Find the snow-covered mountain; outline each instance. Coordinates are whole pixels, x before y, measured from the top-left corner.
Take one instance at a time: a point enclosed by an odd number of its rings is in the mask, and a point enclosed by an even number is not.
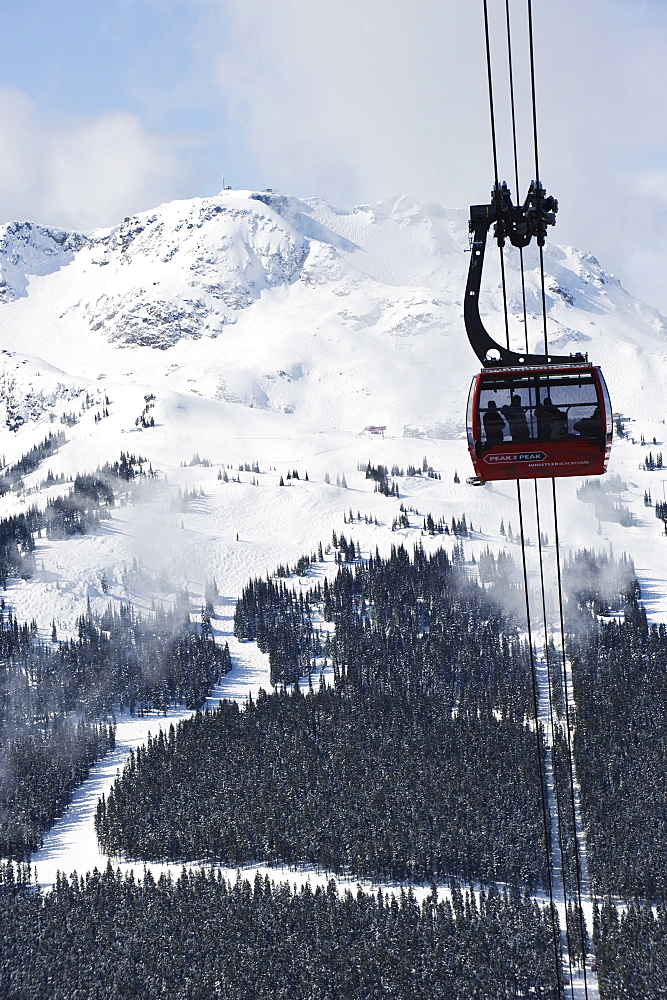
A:
[[[0,455],[11,465],[53,429],[66,429],[67,442],[47,464],[57,476],[92,470],[126,450],[142,454],[175,485],[201,484],[209,473],[180,470],[197,453],[217,466],[257,461],[277,479],[296,464],[309,469],[312,481],[344,473],[350,483],[368,457],[388,465],[420,465],[425,451],[437,466],[465,477],[464,409],[470,378],[478,366],[463,329],[461,300],[468,262],[467,213],[399,196],[344,212],[316,199],[305,201],[271,192],[224,191],[215,197],[170,203],[126,220],[112,229],[77,234],[14,221],[0,230]],[[296,558],[330,533],[331,495],[271,499],[264,509],[256,494],[240,499],[227,491],[215,517],[210,506],[197,529],[204,550],[180,546],[178,559],[169,552],[175,538],[166,529],[128,528],[82,543],[91,550],[89,572],[59,563],[63,575],[74,575],[69,602],[34,579],[15,595],[27,617],[72,619],[84,598],[96,593],[100,567],[138,556],[149,565],[170,560],[172,572],[202,584],[208,573],[233,573],[232,597],[250,574]],[[582,349],[605,369],[615,409],[645,424],[645,440],[659,439],[667,413],[662,390],[666,375],[667,323],[657,311],[635,299],[587,253],[550,243],[545,253],[548,323],[552,346],[561,353]],[[504,338],[498,256],[490,250],[481,305],[485,323],[499,341]],[[525,252],[529,344],[537,349],[542,339],[541,296],[537,256]],[[219,540],[218,514],[239,533],[276,516],[286,508],[242,559]],[[517,252],[506,254],[512,335],[518,347],[525,340]],[[499,498],[448,490],[445,514],[492,509],[500,522]],[[27,500],[12,493],[0,498],[0,517]],[[387,426],[385,441],[358,436],[369,425]],[[42,494],[45,469],[27,476],[26,485]],[[43,565],[54,555],[66,546],[44,546]],[[332,507],[341,512],[352,498],[340,495]]]
[[[188,583],[197,596],[212,575],[224,579],[230,607],[249,577],[297,559],[342,526],[344,511],[365,509],[385,525],[356,531],[369,550],[413,537],[390,531],[401,502],[375,495],[358,467],[368,462],[421,467],[425,453],[444,479],[402,481],[401,498],[448,521],[466,511],[492,543],[501,519],[517,522],[512,484],[476,491],[464,486],[469,464],[464,437],[464,413],[469,381],[478,366],[463,329],[461,300],[468,262],[467,213],[399,196],[344,212],[316,199],[304,201],[274,193],[225,191],[214,197],[166,204],[107,230],[76,234],[16,221],[0,228],[0,454],[9,466],[53,430],[66,430],[66,444],[25,480],[26,493],[12,491],[0,497],[0,518],[71,488],[71,477],[131,452],[144,456],[163,477],[163,496],[141,507],[116,509],[108,529],[83,539],[40,544],[35,576],[11,584],[11,600],[20,617],[36,620],[46,636],[54,618],[66,634],[89,598],[103,608],[102,570],[117,581],[117,598],[152,598],[160,574]],[[636,447],[625,441],[615,444],[611,468],[629,482],[638,523],[643,518],[651,530],[630,540],[631,529],[607,525],[600,539],[630,550],[646,579],[660,576],[659,521],[643,511],[644,490],[660,490],[658,475],[637,470],[646,456],[639,435],[660,449],[664,433],[667,324],[657,311],[635,299],[587,253],[550,243],[545,254],[550,345],[562,353],[582,349],[605,369],[615,410],[635,420]],[[481,305],[485,323],[500,341],[504,336],[498,255],[490,251]],[[561,483],[562,495],[572,500],[569,543],[590,545],[598,528],[592,507],[577,501],[575,480]],[[536,349],[542,339],[541,296],[537,257],[525,252],[529,344]],[[517,253],[506,257],[512,336],[519,347],[524,337]],[[179,487],[195,487],[205,494],[177,515],[170,511],[169,492]],[[260,463],[262,477],[241,474],[242,483],[220,485],[222,469]],[[143,587],[125,585],[122,569],[137,559],[148,575]],[[294,490],[273,489],[295,467],[311,475]],[[362,434],[368,425],[386,426],[385,439]],[[327,487],[344,475],[350,491]],[[45,481],[49,468],[65,485]],[[196,454],[206,462],[189,465]]]
[[[463,329],[461,299],[467,265],[467,214],[400,197],[342,212],[319,200],[302,201],[270,192],[224,191],[217,197],[170,203],[125,220],[119,226],[82,235],[27,223],[10,223],[0,229],[0,341],[1,345],[0,420],[12,428],[66,408],[71,397],[101,383],[128,391],[132,385],[156,393],[156,420],[171,392],[292,415],[316,429],[360,430],[368,424],[386,425],[391,433],[451,437],[462,432],[465,394],[476,363]],[[560,353],[583,349],[606,370],[615,409],[654,416],[667,359],[667,323],[657,311],[636,300],[588,254],[551,243],[546,252],[550,345]],[[500,339],[504,337],[496,254],[490,253],[482,308],[488,328]],[[540,289],[536,258],[527,252],[528,337],[532,347],[541,342]],[[517,253],[507,256],[512,337],[524,344]]]

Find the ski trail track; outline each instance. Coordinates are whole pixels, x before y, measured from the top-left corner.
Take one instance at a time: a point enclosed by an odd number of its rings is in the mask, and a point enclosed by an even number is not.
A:
[[[43,847],[31,857],[38,884],[46,888],[53,886],[58,871],[65,873],[76,871],[81,874],[94,869],[104,870],[109,859],[99,851],[94,825],[97,803],[100,797],[107,794],[132,751],[145,742],[149,734],[155,735],[194,713],[185,708],[170,708],[165,714],[151,713],[143,716],[121,715],[116,719],[116,748],[93,766],[88,778],[76,791],[69,806],[44,837]],[[270,690],[268,659],[253,643],[240,643],[231,635],[225,635],[235,666],[213,691],[205,707],[213,710],[223,698],[244,704],[249,696],[255,697],[261,688]],[[181,865],[151,865],[151,870],[158,872],[163,870],[180,871]],[[140,868],[138,864],[122,862],[120,867],[128,870]]]
[[[586,955],[586,969],[578,968],[569,956],[566,931],[567,923],[567,905],[579,902],[575,893],[565,890],[563,864],[559,832],[559,809],[569,809],[569,802],[563,803],[556,794],[554,762],[554,735],[550,705],[550,686],[549,669],[544,659],[536,664],[539,700],[538,719],[543,728],[546,750],[544,757],[546,791],[550,825],[551,849],[552,892],[559,919],[564,976],[567,981],[565,995],[573,1000],[600,1000],[596,973],[590,969],[593,963],[591,954]],[[581,904],[588,933],[592,937],[592,923],[593,903],[590,893],[586,860],[586,845],[581,816],[578,789],[575,775],[575,826],[578,848],[581,879]],[[567,685],[570,702],[570,712],[574,713],[569,672]],[[553,722],[565,722],[556,718],[554,709]]]

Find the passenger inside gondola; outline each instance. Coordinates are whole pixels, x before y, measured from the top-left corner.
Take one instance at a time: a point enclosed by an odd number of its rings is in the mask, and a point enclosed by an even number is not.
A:
[[[602,432],[602,419],[599,405],[597,406],[591,415],[583,418],[573,424],[573,428],[581,437],[590,438],[596,438],[600,436]]]
[[[504,434],[505,422],[494,400],[490,400],[487,405],[487,409],[483,417],[483,422],[485,431],[486,441],[489,445],[503,442],[504,438]]]
[[[530,437],[530,433],[526,417],[526,408],[522,406],[521,397],[517,394],[511,395],[511,403],[502,407],[501,411],[507,421],[509,427],[511,438],[513,442],[524,442],[528,441]]]
[[[562,411],[554,404],[549,396],[545,396],[541,405],[535,406],[535,415],[537,420],[538,440],[565,440],[568,435],[568,421],[567,412]]]

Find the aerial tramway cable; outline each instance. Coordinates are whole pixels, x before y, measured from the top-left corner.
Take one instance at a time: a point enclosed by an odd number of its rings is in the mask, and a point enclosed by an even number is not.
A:
[[[574,780],[574,767],[572,747],[572,732],[567,685],[567,673],[560,544],[556,480],[551,478],[554,527],[554,541],[556,560],[560,634],[566,741],[567,746],[570,802],[573,830],[573,842],[578,910],[578,918],[582,959],[584,992],[587,1000],[588,994],[586,963],[586,946],[582,904],[582,885],[581,864],[577,832]],[[533,18],[532,13],[532,0],[527,0],[528,27],[534,155],[536,182],[540,180],[535,72]],[[539,245],[540,277],[544,342],[544,350],[548,355],[547,320],[543,245]],[[537,484],[535,480],[536,511],[539,519],[539,505]],[[542,599],[544,603],[544,580],[542,579]],[[542,562],[542,553],[540,544],[540,562]],[[545,631],[547,625],[545,616]]]
[[[552,490],[560,627],[563,695],[569,783],[569,805],[571,809],[577,902],[585,997],[588,998],[586,970],[586,949],[582,902],[581,868],[577,835],[571,722],[568,696],[559,530],[555,480],[552,476]],[[560,957],[553,892],[553,863],[549,846],[548,803],[538,713],[538,690],[533,643],[526,554],[526,544],[520,479],[516,479],[521,544],[523,577],[539,769],[541,799],[556,973],[560,983]],[[555,734],[552,691],[552,678],[545,590],[543,551],[538,486],[536,477],[534,481],[538,544],[541,600],[544,628],[548,707],[552,731]],[[531,0],[527,0],[531,103],[535,175],[534,188],[541,194],[538,143],[532,8]],[[487,0],[483,0],[489,101],[494,169],[494,192],[499,192],[499,181],[489,24]],[[505,10],[515,186],[519,188],[516,118],[509,0],[505,0]],[[554,789],[566,922],[569,908],[565,872],[565,849],[561,809],[562,805],[554,750],[552,745]],[[543,240],[538,238],[543,337],[546,362],[551,363],[548,347]],[[503,248],[504,240],[498,238],[499,246],[503,307],[507,347],[509,352],[509,322]],[[525,339],[525,351],[528,356],[528,338],[523,245],[519,245],[521,286]],[[570,983],[573,981],[571,948],[568,948]]]
[[[560,565],[559,537],[555,483],[552,478],[555,534],[561,636],[563,699],[565,711],[570,801],[574,838],[574,853],[577,897],[584,973],[584,989],[588,997],[585,964],[586,954],[582,912],[580,860],[577,841],[573,775],[572,746],[565,657],[564,623]],[[546,605],[544,563],[538,485],[534,479],[534,495],[538,544],[541,605],[544,630],[544,652],[547,675],[547,691],[549,718],[552,735],[555,732],[552,687],[552,667],[549,648],[548,620]],[[505,11],[514,168],[515,190],[520,191],[519,179],[516,119],[509,0],[505,0]],[[568,899],[569,893],[564,865],[565,851],[560,784],[555,764],[555,742],[552,738],[552,768],[565,914],[567,927]],[[539,185],[540,179],[532,15],[532,3],[528,0],[528,27],[535,178]],[[547,333],[543,246],[539,245],[541,299],[545,355],[549,355]],[[524,324],[525,349],[528,353],[528,332],[523,247],[520,247],[521,294]],[[524,567],[524,583],[528,584],[525,569],[525,540],[522,520],[520,515],[522,555]],[[568,947],[568,962],[571,982],[573,981],[572,954]],[[517,480],[517,500],[521,512],[521,483]],[[528,608],[528,595],[526,591],[526,603]]]
[[[526,617],[528,637],[528,650],[531,673],[532,694],[535,723],[536,744],[538,765],[545,854],[547,866],[547,877],[555,968],[557,980],[560,980],[560,954],[557,918],[553,890],[553,866],[551,852],[549,846],[549,815],[545,774],[539,723],[538,702],[538,690],[529,596],[524,523],[520,485],[517,480],[517,497],[520,531]]]
[[[541,523],[537,480],[534,480],[534,495],[538,551],[542,616],[544,633],[544,651],[547,674],[547,687],[548,709],[551,732],[555,733],[552,688],[552,677],[549,648],[548,622],[546,607],[544,565]],[[509,85],[512,132],[512,144],[515,190],[520,191],[513,63],[512,54],[512,39],[509,0],[505,0],[505,13]],[[561,878],[563,887],[564,907],[566,915],[568,907],[568,891],[564,875],[563,860],[565,856],[559,785],[554,765],[554,752],[552,739],[552,768],[556,815],[556,828],[561,861]],[[530,608],[526,565],[525,536],[522,509],[521,482],[517,479],[516,484],[519,515],[526,608],[530,636]],[[537,689],[531,640],[531,672],[533,685],[538,753],[541,764],[540,773],[541,798],[546,799],[546,761],[542,764],[537,705]],[[525,349],[528,354],[528,325],[523,247],[519,247],[519,270],[521,282],[521,297],[524,326]],[[568,962],[571,982],[573,978],[572,957],[568,949]],[[539,182],[538,162],[536,158],[536,177]],[[548,345],[545,339],[544,350],[548,356]],[[533,131],[536,139],[536,121],[534,120]],[[553,862],[548,851],[552,871]],[[549,898],[553,908],[553,898]],[[534,93],[534,79],[532,89]]]
[[[534,56],[532,8],[532,0],[527,0],[528,27],[531,93],[533,133],[534,161],[536,182],[539,183],[540,177],[538,145],[537,114]],[[544,269],[544,260],[543,245],[538,245],[539,255],[542,311],[544,346],[545,354],[548,354],[547,318]]]
[[[544,633],[544,652],[547,675],[547,686],[548,708],[551,733],[555,732],[552,684],[552,675],[549,646],[548,622],[546,606],[542,533],[537,480],[534,480],[534,495],[538,544],[541,605]],[[520,191],[513,63],[512,54],[512,38],[509,0],[505,0],[505,14],[510,102],[512,133],[512,144],[515,190]],[[564,839],[560,803],[560,790],[553,762],[553,740],[552,743],[552,768],[556,813],[556,821],[558,842],[561,859],[561,871],[563,874]],[[519,247],[521,291],[521,298],[524,327],[525,351],[529,351],[528,336],[528,325],[523,247]],[[521,482],[516,480],[517,498],[520,515],[521,539],[527,614],[529,614],[525,546],[525,537],[523,526],[521,495]],[[567,914],[567,888],[564,877],[562,879],[565,911]],[[568,952],[570,979],[572,980],[572,958]],[[536,117],[533,121],[533,132],[536,144]],[[536,156],[536,176],[539,181],[538,161]],[[531,90],[534,95],[534,75],[531,79]],[[548,355],[548,345],[545,339],[544,351]]]
[[[486,48],[487,77],[488,83],[489,103],[493,160],[494,166],[494,186],[497,190],[499,184],[498,163],[494,105],[490,39],[487,0],[483,0]],[[503,249],[499,247],[501,278],[506,344],[508,352],[510,348],[509,323]]]
[[[580,855],[576,827],[576,810],[574,780],[574,765],[572,743],[572,734],[567,687],[567,673],[561,563],[556,481],[552,478],[552,491],[557,579],[562,670],[562,680],[564,688],[565,725],[568,762],[570,805],[574,830],[574,849],[580,941],[583,959],[584,988],[586,1000],[588,995],[585,957],[586,959],[585,933],[582,904],[582,879]]]
[[[521,545],[526,617],[528,637],[528,652],[531,671],[532,694],[536,736],[543,832],[547,872],[547,885],[549,897],[554,963],[557,980],[560,981],[560,954],[557,919],[553,891],[553,877],[551,852],[549,848],[549,816],[539,723],[537,681],[532,631],[527,568],[523,511],[519,481],[517,479],[517,496]],[[489,101],[494,169],[495,191],[499,186],[497,151],[492,75],[490,38],[487,0],[483,0]],[[503,308],[508,352],[509,348],[509,325],[503,250],[502,244],[499,248],[501,267],[501,279],[503,298]],[[518,164],[516,156],[516,138],[513,93],[513,77],[511,71],[511,40],[509,32],[509,11],[507,7],[508,29],[508,55],[510,60],[515,168],[515,172],[518,177]]]
[[[512,57],[511,34],[509,0],[505,0],[506,27],[509,83],[511,117],[512,129],[512,147],[513,151],[515,190],[520,191],[518,164],[517,137],[513,63]],[[519,247],[521,288],[525,345],[525,353],[529,354],[528,333],[524,265],[523,247]]]

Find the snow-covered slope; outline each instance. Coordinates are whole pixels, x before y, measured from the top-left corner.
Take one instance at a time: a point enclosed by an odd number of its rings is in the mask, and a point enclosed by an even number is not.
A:
[[[469,466],[462,432],[466,394],[476,362],[463,330],[460,301],[467,267],[467,214],[401,197],[343,212],[319,200],[302,201],[277,194],[225,191],[213,198],[171,203],[102,232],[71,234],[26,223],[7,225],[0,234],[4,300],[0,307],[0,455],[11,464],[52,430],[65,429],[67,444],[25,480],[32,494],[0,496],[0,518],[71,486],[44,485],[47,470],[69,477],[131,452],[145,456],[162,475],[162,496],[132,508],[120,508],[98,534],[83,539],[39,544],[35,577],[11,586],[11,599],[22,618],[35,618],[46,636],[54,619],[66,635],[89,597],[102,608],[101,571],[114,581],[113,596],[153,599],[161,575],[190,586],[196,602],[211,575],[223,581],[229,609],[248,577],[294,561],[343,526],[343,512],[351,508],[377,516],[384,528],[362,527],[354,532],[370,550],[403,538],[390,530],[401,503],[375,494],[356,468],[367,461],[420,467],[425,453],[444,480],[403,480],[400,487],[404,503],[449,521],[465,512],[483,529],[479,545],[501,543],[499,521],[517,523],[512,485],[476,491],[464,485]],[[589,254],[551,244],[546,251],[546,287],[552,345],[562,353],[583,349],[604,366],[616,409],[637,420],[635,434],[661,449],[664,433],[665,321],[656,311],[634,299]],[[661,525],[643,505],[645,488],[661,499],[660,474],[638,471],[649,448],[624,442],[613,450],[612,467],[629,485],[628,502],[645,530],[605,524],[600,535],[591,506],[576,501],[577,480],[560,484],[564,504],[569,504],[567,545],[610,543],[633,554],[646,581],[661,580]],[[500,340],[504,336],[497,255],[491,252],[482,306],[488,326]],[[536,257],[525,253],[530,346],[539,345],[541,291]],[[518,345],[524,335],[517,253],[507,255],[512,334]],[[176,486],[203,488],[206,497],[175,514],[169,505]],[[241,474],[242,483],[221,483],[222,468],[259,462],[262,475]],[[278,491],[280,477],[296,467],[310,480]],[[125,570],[136,558],[147,574],[142,585],[130,586]],[[359,435],[367,425],[387,425],[385,440]],[[196,453],[212,465],[184,467]],[[346,476],[347,492],[324,482]]]
[[[0,227],[0,302],[7,302],[27,294],[28,281],[30,276],[50,274],[74,260],[74,252],[85,243],[85,238],[80,234],[57,229],[50,229],[27,222],[15,222]]]
[[[40,564],[46,575],[14,588],[21,612],[44,626],[54,617],[70,623],[87,596],[97,597],[100,568],[141,560],[202,586],[207,574],[230,574],[230,601],[251,573],[264,572],[325,540],[345,509],[369,498],[322,490],[325,473],[354,482],[359,462],[421,466],[424,452],[450,483],[455,468],[464,482],[468,465],[463,438],[464,400],[476,362],[462,327],[461,300],[467,266],[467,213],[399,196],[344,212],[316,199],[303,201],[271,192],[223,191],[217,197],[170,203],[127,220],[113,229],[79,234],[14,222],[0,229],[0,270],[4,280],[0,319],[0,454],[11,464],[52,429],[66,429],[67,443],[47,464],[56,475],[90,471],[125,450],[142,454],[175,485],[198,485],[214,490],[192,539],[184,541],[175,528],[190,516],[163,519],[155,505],[124,519],[117,511],[110,530],[83,541],[43,545]],[[546,248],[546,291],[551,345],[562,353],[582,349],[605,368],[615,408],[636,419],[647,441],[661,441],[667,410],[664,395],[667,323],[655,310],[637,301],[587,253],[551,244]],[[465,508],[489,527],[507,516],[498,488],[471,495],[469,487],[449,485],[441,496],[429,480],[434,516],[459,517]],[[490,252],[482,305],[486,324],[499,340],[505,337],[497,254]],[[529,346],[538,348],[542,335],[540,281],[536,255],[525,253]],[[223,465],[255,462],[262,466],[260,485],[271,485],[270,501],[261,501],[257,486],[221,487],[215,477]],[[524,336],[517,253],[506,255],[512,337],[519,346]],[[273,488],[293,466],[310,472],[311,486],[279,494]],[[572,519],[577,545],[591,536],[589,509],[578,502]],[[641,504],[647,474],[635,475],[644,455],[624,444]],[[43,502],[45,468],[26,477],[36,502]],[[32,501],[12,493],[0,499],[0,517]],[[386,441],[358,436],[367,425],[386,425]],[[181,468],[197,452],[214,466]],[[253,544],[238,550],[234,536],[248,529]],[[390,544],[393,512],[382,517]],[[59,573],[68,580],[66,591],[52,585]],[[563,493],[574,498],[575,484],[567,483]],[[416,481],[405,494],[428,487]],[[86,573],[76,562],[85,551]],[[661,526],[649,518],[652,533]]]

